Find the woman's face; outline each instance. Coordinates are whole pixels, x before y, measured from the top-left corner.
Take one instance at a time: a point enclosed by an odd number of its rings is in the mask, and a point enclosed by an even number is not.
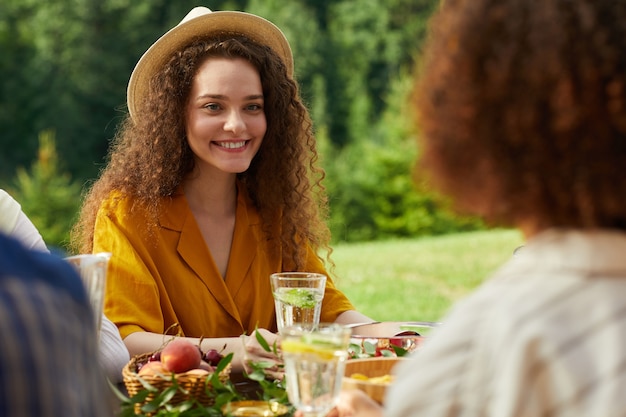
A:
[[[189,99],[186,110],[186,129],[188,143],[195,155],[196,163],[202,172],[215,170],[227,173],[240,173],[246,171],[261,145],[267,127],[264,106],[262,87],[259,72],[245,59],[211,58],[201,65],[193,81]]]

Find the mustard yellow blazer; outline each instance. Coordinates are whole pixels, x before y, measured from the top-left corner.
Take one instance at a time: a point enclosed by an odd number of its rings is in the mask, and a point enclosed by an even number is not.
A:
[[[114,194],[101,205],[95,227],[94,252],[112,252],[107,279],[105,302],[105,313],[118,327],[123,338],[134,332],[143,331],[163,333],[174,323],[178,323],[184,335],[192,337],[230,337],[252,333],[256,327],[265,328],[276,331],[276,319],[269,277],[271,273],[280,272],[283,264],[282,255],[271,255],[261,228],[260,216],[245,193],[240,187],[237,204],[235,228],[226,278],[222,278],[205,243],[183,193],[179,192],[167,201],[159,217],[159,226],[150,233],[146,231],[144,214],[139,210],[131,211],[129,200]],[[321,321],[331,322],[342,313],[355,308],[329,277],[322,307]],[[306,271],[326,273],[322,263],[313,251],[309,249]]]

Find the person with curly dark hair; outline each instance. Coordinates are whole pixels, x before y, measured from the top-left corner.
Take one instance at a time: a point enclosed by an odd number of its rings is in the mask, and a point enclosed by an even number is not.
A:
[[[259,330],[271,345],[278,337],[269,275],[284,270],[327,273],[321,253],[331,254],[326,217],[327,203],[311,120],[299,96],[290,46],[280,29],[263,18],[246,13],[226,11],[214,12],[198,6],[146,51],[132,73],[128,87],[128,117],[119,132],[110,155],[110,161],[85,198],[72,238],[78,252],[111,252],[104,313],[116,323],[131,355],[153,351],[163,345],[167,331],[202,341],[202,350],[216,349],[224,354],[233,352],[235,370],[244,366],[244,357],[253,360],[274,355],[263,350],[254,337],[246,339],[250,345],[244,348],[238,336]],[[358,312],[328,278],[321,313],[321,321],[347,323],[372,321]]]
[[[445,0],[431,22],[431,31],[420,66],[414,95],[420,139],[420,170],[464,212],[478,214],[494,225],[517,227],[527,239],[522,250],[471,295],[455,305],[413,358],[396,369],[396,378],[382,408],[357,392],[344,393],[336,413],[345,416],[490,416],[610,417],[626,415],[626,256],[626,183],[623,171],[626,160],[626,2],[622,0]]]

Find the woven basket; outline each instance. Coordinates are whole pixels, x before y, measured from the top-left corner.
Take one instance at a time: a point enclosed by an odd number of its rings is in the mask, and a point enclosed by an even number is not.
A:
[[[200,376],[185,372],[176,374],[176,381],[182,390],[177,390],[176,394],[172,397],[169,403],[175,405],[193,398],[206,407],[214,405],[214,397],[211,393],[211,385],[207,383],[207,376]],[[134,356],[125,366],[122,371],[123,379],[126,388],[130,397],[134,396],[145,388],[140,381],[137,372],[137,368],[139,364],[145,364],[153,353],[147,353]],[[163,376],[158,375],[152,376],[141,376],[141,379],[153,386],[160,392],[172,386],[172,376],[170,374]],[[219,374],[219,378],[222,383],[226,383],[230,379],[231,364],[227,364],[229,365]],[[153,400],[158,394],[151,394],[146,397],[143,403],[135,405],[138,412],[141,406]]]
[[[398,362],[408,360],[404,358],[390,357],[372,357],[374,358],[356,359],[351,359],[346,362],[345,375],[342,381],[342,385],[343,389],[358,389],[366,393],[369,397],[382,404],[388,384],[384,383],[377,383],[359,379],[351,378],[353,374],[361,374],[370,378],[375,377],[380,377],[392,374],[392,369]]]

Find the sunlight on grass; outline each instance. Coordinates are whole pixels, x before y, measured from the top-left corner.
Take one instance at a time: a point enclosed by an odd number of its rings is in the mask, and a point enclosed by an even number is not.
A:
[[[332,256],[336,264],[336,284],[350,299],[359,311],[377,320],[384,321],[406,320],[421,321],[439,321],[452,303],[469,293],[509,258],[516,247],[522,244],[522,238],[518,231],[510,230],[494,230],[408,240],[400,240],[336,245]]]

